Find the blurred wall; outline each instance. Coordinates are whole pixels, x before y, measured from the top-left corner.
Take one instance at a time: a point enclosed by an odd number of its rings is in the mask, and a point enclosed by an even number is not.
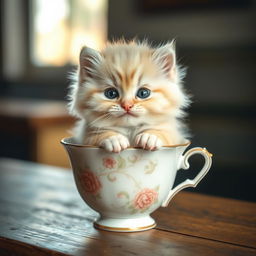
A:
[[[256,0],[248,1],[244,0],[240,1],[249,3],[241,6],[242,7],[228,6],[215,8],[207,7],[199,9],[169,9],[152,11],[143,10],[143,6],[139,3],[148,1],[125,0],[121,1],[115,0],[109,0],[109,38],[124,36],[129,37],[133,37],[137,35],[141,37],[146,37],[155,40],[169,40],[172,38],[177,38],[179,45],[185,47],[207,47],[230,46],[231,44],[234,46],[243,45],[251,43],[255,43],[255,26]]]
[[[188,122],[193,135],[192,146],[206,146],[214,155],[212,168],[208,176],[198,187],[196,191],[248,200],[256,200],[256,194],[253,189],[255,185],[256,175],[254,152],[256,112],[255,90],[256,52],[255,46],[256,40],[255,26],[256,8],[256,1],[244,1],[243,5],[196,8],[191,9],[187,8],[156,10],[148,11],[139,4],[148,1],[109,0],[109,40],[121,37],[130,38],[136,37],[140,39],[147,38],[156,44],[176,38],[177,42],[178,61],[189,68],[185,82],[185,86],[194,96],[192,105],[190,109]],[[185,179],[185,175],[195,175],[194,171],[187,172],[183,171],[177,180]],[[202,163],[195,157],[192,162],[198,169]]]

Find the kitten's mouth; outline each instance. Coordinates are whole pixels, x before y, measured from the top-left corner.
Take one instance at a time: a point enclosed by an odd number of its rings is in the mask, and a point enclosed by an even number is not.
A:
[[[127,116],[137,117],[137,115],[133,113],[129,112],[125,112],[127,113],[122,114],[121,117],[126,117],[124,116],[128,117]]]

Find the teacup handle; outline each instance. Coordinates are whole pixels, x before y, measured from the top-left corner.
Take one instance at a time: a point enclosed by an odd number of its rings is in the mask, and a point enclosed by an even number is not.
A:
[[[180,162],[178,169],[188,169],[190,166],[188,160],[192,155],[196,154],[200,154],[204,157],[205,161],[203,168],[201,170],[194,179],[187,179],[183,182],[178,185],[170,191],[167,197],[163,202],[161,206],[163,207],[167,207],[172,198],[179,192],[183,189],[189,187],[196,187],[198,183],[202,180],[209,170],[211,166],[212,162],[212,154],[207,151],[206,148],[205,148],[196,147],[189,150],[181,157]]]

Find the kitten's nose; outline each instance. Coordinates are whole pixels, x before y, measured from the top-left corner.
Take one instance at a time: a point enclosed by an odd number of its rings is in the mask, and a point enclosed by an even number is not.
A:
[[[121,103],[121,106],[125,111],[129,112],[133,106],[133,104],[129,102],[123,102],[125,103]]]

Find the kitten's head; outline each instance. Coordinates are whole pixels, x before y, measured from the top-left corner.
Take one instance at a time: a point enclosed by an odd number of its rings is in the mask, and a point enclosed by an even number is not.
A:
[[[183,92],[181,86],[181,72],[176,62],[175,49],[174,43],[172,42],[157,48],[152,48],[146,43],[137,43],[134,41],[128,43],[124,42],[109,43],[101,53],[85,46],[81,51],[77,81],[73,86],[70,108],[72,113],[86,119],[89,125],[98,127],[107,126],[137,126],[141,124],[156,124],[160,121],[164,121],[174,117],[180,117],[182,113],[182,108],[186,107],[189,103],[188,97]]]

